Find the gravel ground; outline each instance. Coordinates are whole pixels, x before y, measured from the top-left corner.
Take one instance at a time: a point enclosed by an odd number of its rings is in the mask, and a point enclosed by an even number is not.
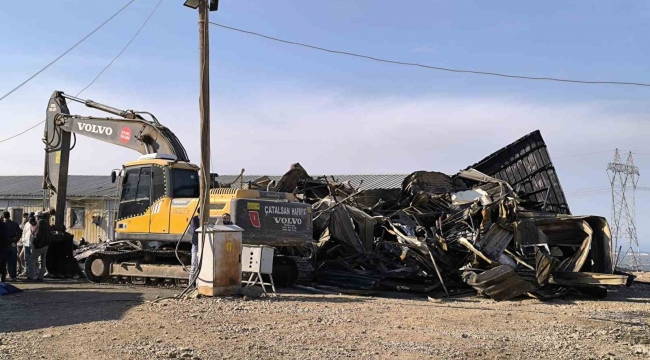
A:
[[[356,296],[289,293],[260,298],[205,298],[152,302],[156,297],[174,295],[177,291],[162,289],[94,285],[82,282],[53,281],[39,284],[16,284],[26,292],[0,298],[0,359],[244,359],[265,358],[318,359],[343,358],[385,359],[440,358],[463,359],[477,358],[490,359],[650,359],[650,285],[639,284],[613,292],[605,301],[575,296],[543,303],[532,298],[498,303],[474,296],[439,300],[416,298],[377,298]],[[645,272],[641,280],[650,281],[650,276]]]

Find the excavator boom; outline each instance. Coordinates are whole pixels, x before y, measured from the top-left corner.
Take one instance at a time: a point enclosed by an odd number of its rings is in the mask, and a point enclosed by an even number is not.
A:
[[[48,104],[44,135],[45,151],[45,163],[43,183],[43,189],[49,191],[50,199],[49,204],[44,202],[44,207],[54,207],[59,214],[65,214],[65,203],[67,188],[69,157],[71,148],[71,134],[77,134],[135,150],[142,154],[149,154],[153,153],[173,155],[178,161],[190,162],[183,146],[175,135],[166,127],[162,125],[149,113],[130,110],[121,110],[89,100],[83,100],[66,94],[60,91],[54,91]],[[120,117],[119,118],[70,115],[66,99],[84,104],[88,107],[100,110]],[[55,228],[62,228],[64,224],[64,216],[55,216]],[[146,120],[139,114],[148,114],[152,117],[153,121]]]

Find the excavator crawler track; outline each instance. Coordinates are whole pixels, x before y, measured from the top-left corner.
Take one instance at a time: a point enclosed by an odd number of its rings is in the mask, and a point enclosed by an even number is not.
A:
[[[178,254],[173,250],[161,249],[163,250],[144,250],[122,251],[99,251],[92,254],[86,259],[83,265],[83,271],[88,280],[95,283],[114,284],[125,284],[156,286],[187,286],[187,278],[172,277],[166,278],[159,275],[149,276],[144,271],[141,275],[135,276],[124,276],[111,274],[111,266],[129,264],[133,266],[140,267],[147,265],[162,265],[181,267],[178,263],[177,256],[183,261],[183,266],[188,266],[191,259],[191,254],[187,251],[178,251]]]
[[[313,275],[314,270],[309,259],[295,256],[276,255],[274,258],[273,273],[274,280],[277,285],[287,287],[294,285],[310,285]]]

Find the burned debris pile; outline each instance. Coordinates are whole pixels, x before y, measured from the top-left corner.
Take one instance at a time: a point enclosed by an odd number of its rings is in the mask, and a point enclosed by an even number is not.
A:
[[[607,286],[626,285],[630,280],[626,274],[614,274],[610,231],[606,220],[599,216],[572,216],[540,132],[536,131],[522,138],[453,176],[431,171],[417,171],[406,177],[399,189],[374,189],[360,190],[349,183],[342,183],[327,177],[313,178],[297,163],[276,185],[263,179],[249,186],[293,193],[313,206],[314,253],[315,283],[320,286],[369,293],[387,290],[450,294],[466,291],[469,286],[484,295],[498,301],[524,295],[545,299],[560,296],[574,290],[600,297],[607,295]]]

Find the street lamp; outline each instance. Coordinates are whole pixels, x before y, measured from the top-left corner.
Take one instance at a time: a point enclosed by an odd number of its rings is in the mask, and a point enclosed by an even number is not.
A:
[[[184,6],[191,7],[189,8],[197,9],[199,5],[200,1],[201,0],[186,0],[184,4]],[[209,11],[217,11],[218,9],[218,0],[210,0],[209,3]]]

